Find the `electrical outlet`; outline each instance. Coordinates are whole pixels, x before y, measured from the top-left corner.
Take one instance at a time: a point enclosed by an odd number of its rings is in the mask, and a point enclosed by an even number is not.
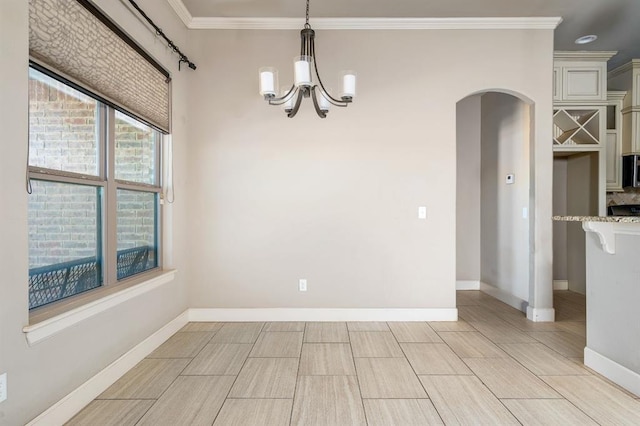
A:
[[[0,402],[5,401],[7,398],[7,375],[8,374],[4,373],[0,375]]]
[[[299,291],[302,292],[306,292],[307,290],[307,280],[305,279],[300,279],[299,282]]]

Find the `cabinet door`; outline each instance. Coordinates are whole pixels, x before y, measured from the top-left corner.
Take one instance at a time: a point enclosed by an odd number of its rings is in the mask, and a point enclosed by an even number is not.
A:
[[[631,142],[630,152],[636,154],[640,153],[640,109],[634,108],[631,112],[627,114],[630,118],[631,127],[629,131]]]
[[[606,76],[606,71],[603,66],[595,65],[587,66],[571,66],[563,67],[562,86],[562,100],[567,101],[594,101],[607,99],[605,90]]]
[[[553,100],[558,101],[562,100],[562,68],[556,66],[553,70]]]
[[[622,191],[622,180],[621,167],[622,159],[620,149],[621,144],[619,139],[619,135],[618,131],[612,130],[608,130],[606,140],[606,183],[607,191]]]

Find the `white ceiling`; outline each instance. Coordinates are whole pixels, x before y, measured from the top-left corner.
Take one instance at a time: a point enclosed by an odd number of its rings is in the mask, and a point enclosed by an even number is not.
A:
[[[562,17],[563,21],[556,31],[555,50],[616,50],[620,53],[609,62],[610,69],[622,64],[633,58],[640,58],[640,0],[384,0],[311,0],[310,11],[312,26],[314,17],[339,18],[386,18],[497,17]],[[301,18],[301,27],[304,22],[305,0],[181,0],[194,18],[245,18]],[[600,37],[596,42],[581,47],[574,44],[574,39],[587,34],[596,34]],[[175,4],[179,0],[169,0]]]

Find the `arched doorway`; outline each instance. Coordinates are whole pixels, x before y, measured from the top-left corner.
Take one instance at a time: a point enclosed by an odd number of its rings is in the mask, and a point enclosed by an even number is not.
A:
[[[531,219],[531,157],[533,106],[525,98],[506,92],[492,90],[470,95],[457,103],[457,146],[456,273],[458,289],[479,289],[526,313],[531,296],[535,290],[531,275],[532,251],[531,237],[534,225]]]

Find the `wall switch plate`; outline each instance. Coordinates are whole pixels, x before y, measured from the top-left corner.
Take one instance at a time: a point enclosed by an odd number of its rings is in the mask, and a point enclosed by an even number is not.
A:
[[[299,282],[299,291],[302,292],[306,292],[307,290],[307,280],[305,279],[300,279]]]
[[[514,184],[515,182],[515,175],[513,174],[508,174],[506,177],[505,182],[506,180],[506,184]]]
[[[528,209],[527,207],[523,207],[522,214],[522,215],[524,219],[528,218]]]
[[[0,375],[0,402],[6,401],[7,397],[7,373],[4,373]]]
[[[418,209],[418,218],[421,219],[426,219],[427,217],[427,210],[426,206],[420,206]]]

